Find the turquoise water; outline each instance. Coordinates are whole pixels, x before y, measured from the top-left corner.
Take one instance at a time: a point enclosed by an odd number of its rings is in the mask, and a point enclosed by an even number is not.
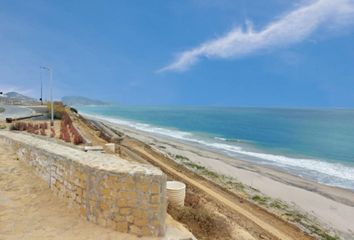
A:
[[[322,183],[346,188],[354,190],[354,110],[328,109],[273,109],[239,108],[193,107],[161,107],[117,106],[100,106],[98,107],[78,107],[81,112],[94,115],[144,131],[167,136],[184,141],[196,143],[204,147],[230,155],[241,159],[279,168],[290,173]]]

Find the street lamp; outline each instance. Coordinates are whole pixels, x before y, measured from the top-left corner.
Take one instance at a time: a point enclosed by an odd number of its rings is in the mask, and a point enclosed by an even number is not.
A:
[[[43,104],[43,83],[42,76],[42,72],[40,69],[40,82],[41,86],[40,93],[40,99],[39,99],[41,103],[42,106]]]
[[[54,124],[54,112],[53,95],[53,90],[52,73],[52,69],[50,67],[42,66],[40,68],[48,71],[50,76],[50,90],[51,106],[51,126],[55,125]]]

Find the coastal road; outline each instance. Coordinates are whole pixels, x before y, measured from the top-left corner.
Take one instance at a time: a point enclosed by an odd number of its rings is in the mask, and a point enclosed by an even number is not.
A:
[[[0,105],[0,108],[4,110],[5,111],[0,111],[0,120],[4,120],[7,118],[16,118],[29,116],[33,114],[34,112],[33,110],[26,107],[21,106],[7,105]]]

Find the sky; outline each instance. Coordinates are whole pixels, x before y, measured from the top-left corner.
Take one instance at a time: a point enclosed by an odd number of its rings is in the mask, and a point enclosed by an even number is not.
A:
[[[44,83],[44,98],[48,98],[49,80],[48,72],[39,69],[41,65],[53,68],[54,94],[56,99],[69,95],[79,95],[123,104],[146,105],[173,105],[259,107],[299,107],[304,108],[325,107],[354,108],[354,0],[276,0],[258,1],[236,0],[122,0],[108,1],[0,0],[0,92],[16,91],[39,99],[41,78]]]

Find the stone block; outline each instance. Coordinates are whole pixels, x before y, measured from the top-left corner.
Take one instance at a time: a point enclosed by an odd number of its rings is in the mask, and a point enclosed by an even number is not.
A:
[[[148,225],[148,219],[146,218],[135,218],[134,221],[134,225],[141,227],[144,226]]]
[[[160,193],[160,185],[156,183],[153,183],[151,188],[151,192],[152,194],[156,194]]]
[[[131,225],[129,228],[129,232],[136,235],[141,236],[142,236],[142,232],[141,228],[134,225]]]
[[[132,213],[132,209],[130,208],[121,208],[119,211],[120,214],[124,216],[130,215]]]
[[[128,223],[126,222],[118,222],[116,225],[116,227],[119,232],[127,233],[128,231]]]
[[[151,197],[151,201],[149,201],[153,204],[158,204],[160,201],[160,196],[158,195],[152,195]]]

